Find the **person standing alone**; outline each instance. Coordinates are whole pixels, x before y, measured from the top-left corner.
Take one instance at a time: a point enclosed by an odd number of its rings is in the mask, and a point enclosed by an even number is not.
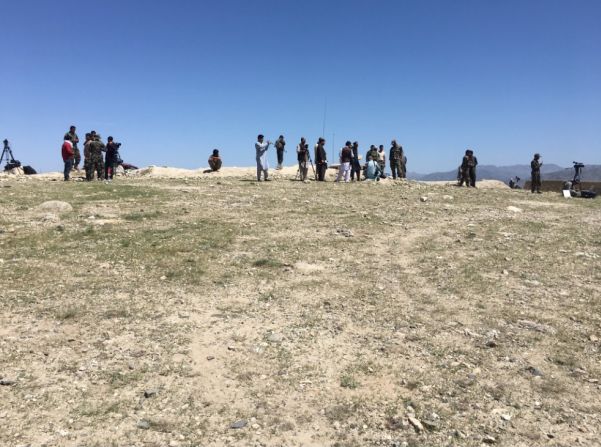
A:
[[[255,144],[256,153],[257,173],[257,181],[261,182],[261,172],[263,175],[264,181],[269,181],[268,176],[268,167],[267,152],[269,147],[271,143],[270,141],[264,141],[264,137],[261,133],[257,138],[257,142]]]
[[[389,161],[392,173],[393,179],[403,178],[403,174],[402,163],[404,155],[402,146],[397,144],[396,140],[391,140],[391,148],[389,154]]]
[[[284,155],[285,151],[285,147],[286,143],[283,135],[280,135],[278,139],[276,140],[275,145],[277,156],[277,160],[278,164],[276,169],[281,170],[283,166]]]
[[[531,192],[540,194],[541,193],[540,189],[542,185],[541,178],[541,174],[540,170],[543,164],[540,160],[541,156],[537,152],[531,162]]]

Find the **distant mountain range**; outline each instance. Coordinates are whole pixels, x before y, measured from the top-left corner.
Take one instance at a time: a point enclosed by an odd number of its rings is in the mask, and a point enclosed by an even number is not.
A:
[[[497,166],[491,165],[479,165],[477,168],[477,175],[478,179],[490,179],[502,181],[508,183],[510,178],[517,176],[524,181],[530,179],[531,172],[530,165]],[[543,164],[541,171],[543,180],[568,180],[572,178],[574,174],[573,168],[562,168],[561,166],[553,164]],[[456,180],[457,176],[457,169],[451,171],[430,173],[431,174],[408,173],[408,178],[416,180],[427,181],[447,181]],[[601,165],[586,165],[582,172],[582,179],[586,181],[601,181]]]

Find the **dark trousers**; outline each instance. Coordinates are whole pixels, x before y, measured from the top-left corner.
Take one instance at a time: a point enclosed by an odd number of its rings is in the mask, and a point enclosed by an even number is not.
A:
[[[107,179],[111,179],[113,178],[115,169],[117,165],[115,161],[115,160],[112,159],[107,157],[105,160],[104,171],[104,178]]]
[[[284,156],[284,149],[277,149],[277,161],[278,165],[282,165],[283,164]]]
[[[476,168],[474,167],[470,167],[469,169],[468,167],[469,182],[469,186],[474,187],[476,187]]]
[[[393,179],[400,178],[402,178],[402,175],[401,164],[399,160],[391,160],[390,165]]]
[[[359,161],[355,159],[351,162],[351,180],[354,180],[356,174],[356,177],[357,181],[361,180],[361,166]]]
[[[77,146],[77,144],[74,144],[73,148],[74,152],[74,168],[78,170],[79,164],[81,161],[81,155],[80,151]]]
[[[541,182],[541,178],[540,171],[536,172],[532,171],[531,178],[531,191],[532,193],[536,192],[540,192]]]
[[[317,173],[318,181],[325,181],[325,175],[327,167],[327,164],[325,163],[318,163],[316,167]]]
[[[72,159],[65,160],[64,163],[64,180],[67,181],[69,180],[69,176],[71,171],[73,167],[74,160],[71,158]]]

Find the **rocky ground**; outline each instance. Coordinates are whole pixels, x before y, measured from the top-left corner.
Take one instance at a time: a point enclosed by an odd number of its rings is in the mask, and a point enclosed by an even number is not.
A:
[[[0,177],[0,446],[476,446],[600,446],[601,426],[601,200],[563,199],[553,192],[535,196],[505,188],[473,189],[409,182],[347,184],[295,182],[289,172],[267,184],[239,175],[162,178],[135,176],[108,183],[52,182],[53,176]]]

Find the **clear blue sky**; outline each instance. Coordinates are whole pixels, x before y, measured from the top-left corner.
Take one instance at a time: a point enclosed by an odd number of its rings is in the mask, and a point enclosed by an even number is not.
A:
[[[470,1],[322,1],[308,0],[132,1],[1,0],[0,139],[9,138],[18,159],[42,171],[61,169],[61,138],[72,122],[81,136],[92,128],[123,143],[122,158],[140,166],[152,164],[196,168],[204,165],[212,148],[220,148],[226,165],[248,166],[254,164],[254,140],[259,131],[273,140],[282,132],[292,150],[302,135],[312,143],[322,134],[325,99],[327,103],[326,137],[329,155],[334,132],[336,152],[345,139],[358,140],[364,153],[370,144],[386,144],[394,137],[404,146],[409,159],[409,170],[419,172],[454,169],[466,147],[474,148],[481,164],[503,165],[529,162],[534,151],[542,152],[545,161],[568,166],[572,160],[601,164],[601,0]],[[285,161],[292,165],[295,160],[290,150]]]

